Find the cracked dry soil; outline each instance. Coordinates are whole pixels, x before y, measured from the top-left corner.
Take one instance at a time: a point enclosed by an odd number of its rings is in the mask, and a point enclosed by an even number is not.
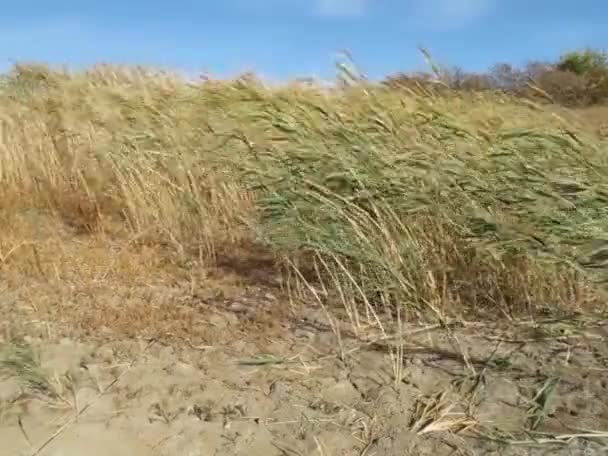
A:
[[[306,319],[290,319],[262,343],[259,336],[247,338],[238,332],[239,318],[228,312],[214,314],[215,325],[221,327],[224,341],[212,345],[173,344],[160,340],[103,341],[85,337],[50,340],[32,337],[26,339],[40,354],[42,367],[50,376],[56,394],[25,394],[23,384],[17,377],[5,376],[0,383],[0,455],[88,456],[115,455],[249,455],[253,456],[332,455],[564,455],[605,454],[606,439],[582,438],[549,442],[542,435],[561,436],[608,429],[608,322],[597,321],[574,332],[559,322],[548,322],[542,335],[528,324],[507,332],[496,326],[470,324],[454,329],[450,338],[445,330],[409,328],[402,344],[403,367],[399,383],[394,381],[389,343],[369,343],[343,336],[342,356],[337,356],[335,337],[320,324],[311,324],[318,316],[311,312]],[[521,434],[538,415],[539,394],[549,384],[553,393],[543,404],[542,416],[534,426],[535,434]],[[539,443],[530,444],[535,435]]]

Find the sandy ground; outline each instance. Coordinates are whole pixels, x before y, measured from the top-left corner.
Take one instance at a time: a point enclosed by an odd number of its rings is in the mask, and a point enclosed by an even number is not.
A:
[[[404,362],[401,381],[395,382],[388,343],[367,343],[343,337],[343,360],[336,352],[335,336],[319,321],[294,319],[265,344],[239,336],[238,318],[228,313],[222,318],[215,314],[215,324],[234,340],[207,346],[174,346],[155,340],[97,342],[67,338],[54,342],[38,338],[25,338],[40,356],[40,367],[47,374],[47,387],[36,390],[21,376],[5,376],[0,385],[0,454],[5,455],[263,455],[353,455],[553,454],[562,455],[600,454],[607,440],[561,437],[570,434],[583,434],[608,429],[608,321],[575,332],[557,323],[544,325],[555,333],[539,335],[527,324],[508,334],[490,326],[473,325],[454,329],[450,338],[443,329],[408,328],[402,347]],[[534,435],[521,432],[530,425],[543,386],[554,387]],[[538,445],[523,445],[522,439],[531,442],[536,435]]]
[[[24,248],[0,269],[0,451],[0,455],[88,456],[115,455],[244,455],[259,456],[358,455],[604,455],[608,450],[608,320],[589,316],[516,323],[467,323],[449,328],[410,326],[401,328],[400,336],[385,341],[377,328],[362,328],[358,336],[334,313],[341,338],[329,325],[323,310],[310,303],[294,306],[270,283],[257,287],[260,277],[246,277],[227,261],[220,270],[194,277],[190,265],[182,265],[169,277],[155,252],[140,248],[137,252],[114,249],[106,242],[69,238],[54,241],[49,238],[31,254]]]

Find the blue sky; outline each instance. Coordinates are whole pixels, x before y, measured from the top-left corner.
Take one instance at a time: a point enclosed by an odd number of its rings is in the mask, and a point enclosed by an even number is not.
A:
[[[194,72],[206,70],[216,76],[228,76],[251,69],[275,80],[299,76],[333,77],[336,52],[345,49],[350,51],[359,67],[372,78],[403,70],[419,70],[427,68],[416,46],[423,45],[442,63],[459,65],[469,70],[482,70],[497,62],[523,63],[531,59],[555,59],[564,51],[585,46],[608,48],[608,9],[604,0],[198,0],[149,1],[133,0],[76,1],[72,0],[23,0],[4,3],[0,17],[0,66],[5,68],[16,61],[35,61],[79,67],[99,62],[116,63],[151,64]]]

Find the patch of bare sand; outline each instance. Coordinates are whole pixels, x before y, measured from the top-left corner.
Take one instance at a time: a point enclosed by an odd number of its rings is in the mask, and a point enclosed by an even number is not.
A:
[[[67,339],[57,342],[31,338],[30,343],[41,355],[41,367],[63,387],[55,397],[22,394],[13,377],[0,383],[0,395],[3,399],[0,427],[1,455],[139,454],[144,455],[220,454],[225,455],[293,455],[514,454],[600,454],[600,446],[585,439],[575,439],[567,445],[550,444],[507,446],[499,453],[502,444],[478,436],[520,440],[533,415],[534,398],[548,379],[559,379],[535,432],[556,436],[608,429],[607,379],[608,353],[605,340],[606,325],[586,329],[586,336],[546,340],[526,339],[522,331],[497,340],[497,328],[469,327],[455,329],[451,339],[442,332],[417,333],[413,327],[404,349],[404,364],[402,381],[395,383],[386,346],[346,339],[344,347],[348,354],[343,362],[336,356],[334,335],[294,322],[270,343],[241,336],[232,343],[194,348],[151,341],[102,342]],[[453,336],[462,344],[455,350]],[[225,330],[234,330],[233,322]]]

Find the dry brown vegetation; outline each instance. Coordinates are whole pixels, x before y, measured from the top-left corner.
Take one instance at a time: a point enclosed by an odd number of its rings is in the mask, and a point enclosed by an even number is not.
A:
[[[598,251],[603,238],[605,144],[599,137],[601,126],[589,122],[579,113],[541,107],[504,96],[400,92],[374,87],[358,87],[332,93],[309,87],[267,88],[251,79],[190,85],[170,77],[102,68],[83,74],[64,74],[33,67],[18,67],[2,90],[2,207],[5,224],[2,258],[7,271],[32,266],[28,272],[63,278],[57,264],[66,244],[50,247],[33,239],[20,223],[31,221],[37,228],[57,220],[81,242],[105,244],[121,264],[102,266],[94,263],[105,255],[83,256],[75,272],[110,273],[138,251],[153,249],[164,259],[191,272],[229,266],[239,275],[271,273],[273,258],[301,279],[322,287],[324,298],[338,294],[347,307],[401,312],[404,317],[424,316],[429,308],[435,316],[452,317],[464,311],[509,316],[532,315],[540,308],[571,311],[594,305],[598,298]],[[27,214],[48,218],[34,223]]]
[[[389,356],[392,382],[399,387],[405,368],[403,325],[440,323],[469,374],[478,379],[486,373],[452,333],[457,323],[468,333],[478,331],[472,322],[504,321],[506,328],[541,327],[546,319],[569,321],[579,329],[582,316],[596,326],[606,311],[605,299],[608,186],[606,107],[573,110],[496,93],[445,91],[421,86],[397,89],[364,83],[332,90],[303,85],[269,88],[252,78],[189,84],[171,75],[139,69],[100,67],[79,73],[52,71],[42,66],[21,65],[0,83],[0,288],[5,297],[3,338],[10,342],[34,334],[43,338],[87,336],[108,341],[140,337],[195,346],[226,344],[253,336],[265,348],[296,319],[304,323],[303,308],[320,312],[331,330],[341,363],[362,347],[383,345]],[[480,421],[462,410],[453,418],[446,394],[418,401],[411,418],[412,435],[474,428],[480,433]],[[376,441],[365,423],[366,447]],[[501,436],[502,444],[522,439]],[[535,398],[535,414],[545,401]],[[239,317],[225,322],[224,311]],[[329,454],[319,442],[318,454]]]
[[[532,61],[521,67],[506,63],[496,64],[487,71],[475,73],[468,72],[458,67],[446,68],[435,63],[427,50],[420,48],[433,70],[433,73],[400,73],[387,77],[384,83],[392,87],[433,86],[437,87],[437,83],[446,90],[507,93],[522,98],[574,107],[585,107],[605,104],[608,100],[608,55],[606,51],[589,48],[565,53],[555,62],[544,62]]]

